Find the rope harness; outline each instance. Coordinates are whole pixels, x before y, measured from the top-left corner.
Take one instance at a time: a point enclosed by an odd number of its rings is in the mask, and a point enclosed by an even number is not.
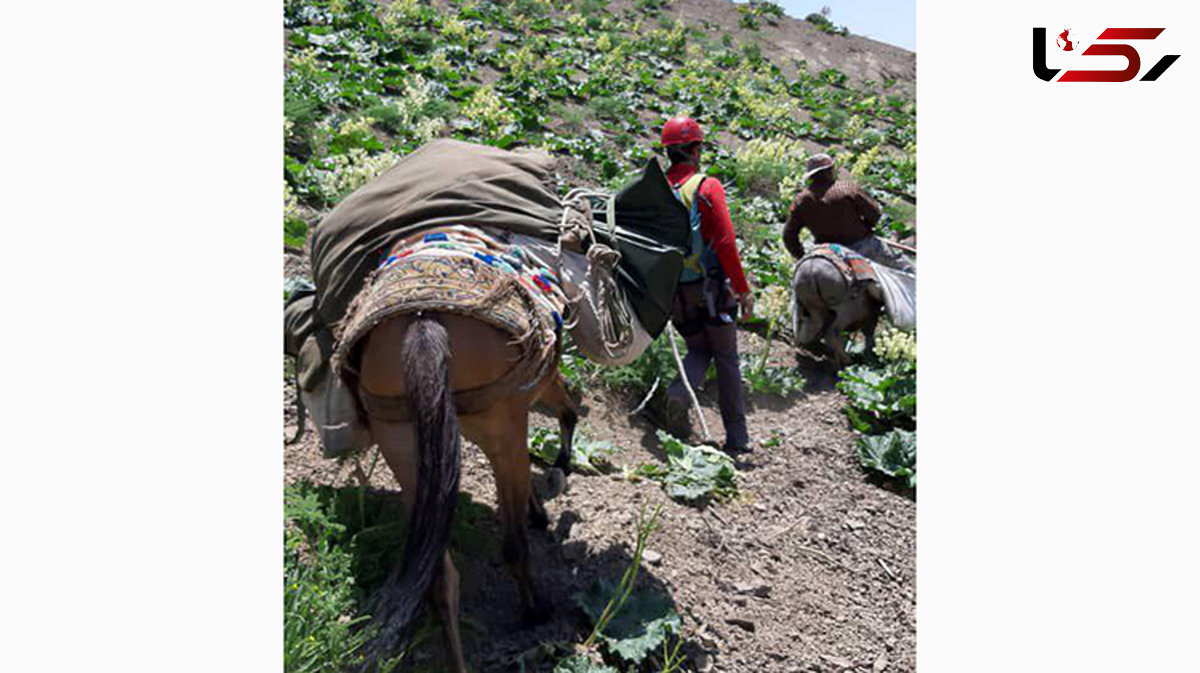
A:
[[[628,349],[634,338],[633,317],[617,285],[614,272],[621,259],[620,252],[598,241],[593,228],[594,219],[592,201],[603,202],[606,226],[611,240],[616,240],[615,197],[607,193],[576,187],[563,200],[563,215],[560,221],[560,232],[556,251],[560,273],[564,248],[573,252],[583,252],[587,240],[586,255],[588,260],[587,285],[592,289],[591,293],[581,291],[574,297],[568,297],[568,303],[574,307],[581,301],[586,301],[592,311],[598,318],[603,346],[611,357]]]

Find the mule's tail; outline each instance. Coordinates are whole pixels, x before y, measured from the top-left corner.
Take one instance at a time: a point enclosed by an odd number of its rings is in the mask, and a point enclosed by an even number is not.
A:
[[[406,387],[415,421],[418,456],[418,471],[415,503],[410,515],[403,562],[393,574],[382,597],[381,611],[377,612],[380,631],[371,649],[370,661],[389,654],[407,637],[432,583],[442,568],[444,552],[449,540],[459,487],[461,442],[458,420],[449,383],[449,340],[446,328],[432,317],[420,315],[407,329],[401,351]]]

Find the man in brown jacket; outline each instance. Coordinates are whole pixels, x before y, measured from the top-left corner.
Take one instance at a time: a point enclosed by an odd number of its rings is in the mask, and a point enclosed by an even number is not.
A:
[[[791,255],[798,259],[805,254],[799,239],[800,230],[806,227],[811,231],[817,244],[834,243],[843,245],[878,263],[910,273],[914,271],[910,262],[898,253],[892,251],[875,236],[874,227],[883,214],[879,206],[856,182],[837,180],[836,168],[832,158],[825,154],[818,154],[809,159],[803,179],[812,181],[793,201],[783,235],[784,245]]]

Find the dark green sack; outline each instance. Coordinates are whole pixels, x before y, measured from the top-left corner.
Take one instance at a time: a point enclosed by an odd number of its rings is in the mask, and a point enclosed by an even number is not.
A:
[[[616,221],[615,234],[609,231],[605,212],[595,212],[594,231],[599,241],[618,250],[622,254],[616,275],[642,325],[652,337],[657,337],[665,327],[690,234],[689,212],[675,195],[657,160],[651,159],[641,174],[617,193],[615,200]]]

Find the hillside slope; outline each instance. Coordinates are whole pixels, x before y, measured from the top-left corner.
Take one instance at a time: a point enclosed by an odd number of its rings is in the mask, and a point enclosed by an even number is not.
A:
[[[429,139],[446,136],[504,147],[537,147],[559,157],[558,189],[585,186],[614,189],[655,155],[661,124],[676,113],[697,117],[709,135],[703,168],[726,185],[744,264],[759,297],[759,313],[785,332],[790,259],[779,244],[779,227],[809,154],[828,151],[884,205],[886,234],[911,239],[916,229],[915,54],[865,38],[830,34],[805,21],[783,16],[769,2],[741,6],[725,0],[685,0],[464,2],[400,0],[383,6],[361,0],[285,0],[284,238],[286,275],[305,274],[307,232],[341,199]],[[639,585],[666,595],[678,613],[685,672],[915,671],[915,493],[863,470],[857,452],[860,427],[847,423],[845,399],[827,362],[762,335],[762,327],[738,334],[750,391],[747,414],[755,449],[737,462],[737,497],[702,508],[676,502],[657,483],[636,477],[637,469],[667,462],[653,426],[634,410],[645,395],[674,376],[670,348],[660,339],[634,366],[604,371],[568,350],[561,366],[567,379],[585,394],[584,434],[614,448],[604,475],[575,474],[569,492],[547,503],[551,530],[531,534],[535,574],[556,608],[553,620],[534,629],[522,628],[514,616],[515,588],[502,561],[492,471],[478,447],[465,446],[462,491],[451,550],[462,577],[462,619],[467,655],[476,671],[551,671],[591,629],[575,600],[599,579],[615,580],[633,561],[633,523],[640,507],[663,506],[664,517],[651,538]],[[394,480],[373,450],[356,463],[323,460],[313,432],[283,450],[287,484],[314,484],[350,504],[342,523],[350,554],[361,554],[390,522],[369,526],[363,502],[385,511],[395,499]],[[444,671],[441,640],[431,618],[400,671]],[[379,579],[379,556],[355,566],[355,591]],[[706,422],[720,435],[715,389],[698,391]],[[608,652],[604,661],[626,673],[662,670],[657,652],[639,665],[623,665]],[[294,391],[285,361],[284,420],[289,436],[295,426]]]
[[[764,55],[789,76],[795,77],[795,62],[803,61],[816,70],[834,68],[846,74],[853,82],[896,80],[897,88],[912,98],[915,94],[916,68],[915,52],[857,35],[842,36],[821,31],[812,23],[785,15],[758,20],[758,30],[747,29],[741,22],[745,12],[736,4],[727,0],[677,0],[662,11],[673,18],[714,30],[732,32],[737,40],[756,42],[761,46]],[[631,7],[638,3],[626,2]]]
[[[435,5],[400,0],[384,8],[349,0],[339,3],[287,2],[285,86],[285,240],[301,246],[306,229],[345,195],[431,137],[448,135],[504,147],[535,146],[562,157],[561,186],[615,187],[653,155],[662,121],[677,114],[692,114],[707,128],[710,140],[705,170],[727,184],[736,225],[745,239],[756,242],[783,218],[807,153],[828,151],[884,203],[893,235],[910,235],[915,224],[915,54],[871,40],[823,33],[808,22],[770,14],[754,17],[768,2],[750,6],[715,0],[646,1],[605,3],[520,0],[507,8],[491,2]]]

